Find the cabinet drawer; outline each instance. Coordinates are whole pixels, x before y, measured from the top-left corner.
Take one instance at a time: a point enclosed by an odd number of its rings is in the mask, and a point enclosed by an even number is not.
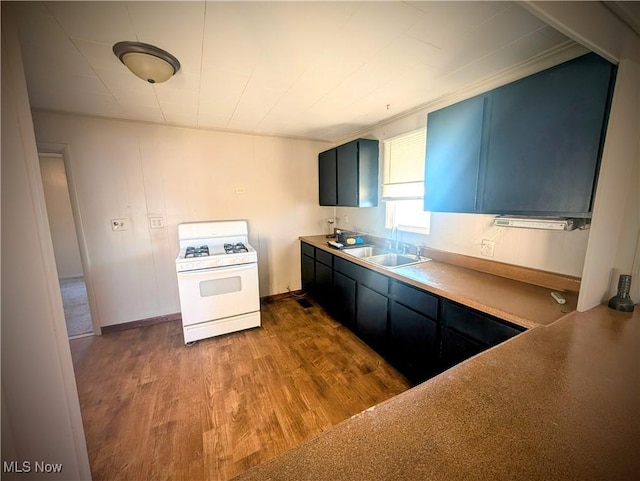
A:
[[[389,278],[383,275],[348,261],[339,257],[335,257],[335,262],[334,269],[377,292],[387,296],[389,291]]]
[[[361,272],[364,268],[337,256],[334,261],[334,269],[339,272],[355,280],[359,280],[362,276]]]
[[[524,328],[502,321],[450,302],[445,302],[442,322],[444,326],[448,327],[466,335],[488,346],[494,346],[516,335],[525,330]]]
[[[438,298],[426,292],[397,281],[392,281],[390,291],[391,298],[399,303],[433,319],[437,319],[438,305]]]
[[[388,295],[389,278],[381,274],[375,272],[368,269],[362,269],[361,278],[357,280],[364,285],[386,296]]]
[[[312,258],[315,258],[315,248],[309,244],[302,242],[301,245],[301,253],[308,256]]]
[[[316,252],[315,259],[320,262],[330,267],[334,266],[333,265],[333,255],[327,252],[320,249],[316,249]]]

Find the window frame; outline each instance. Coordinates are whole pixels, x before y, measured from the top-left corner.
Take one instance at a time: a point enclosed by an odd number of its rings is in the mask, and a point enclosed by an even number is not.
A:
[[[397,211],[410,202],[414,203],[411,208],[415,214],[415,202],[419,202],[422,207],[424,194],[424,163],[422,167],[422,178],[403,182],[390,182],[392,150],[390,144],[395,141],[400,141],[412,136],[423,136],[425,145],[422,154],[423,160],[426,149],[426,125],[425,127],[389,138],[383,141],[383,169],[382,200],[385,204],[385,229],[391,229],[396,228],[400,231],[424,234],[430,234],[431,213],[421,209],[422,219],[414,224],[405,223],[397,219],[403,215]]]

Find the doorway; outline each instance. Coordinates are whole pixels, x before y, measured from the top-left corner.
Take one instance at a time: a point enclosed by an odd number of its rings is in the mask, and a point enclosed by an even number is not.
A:
[[[66,323],[68,338],[71,339],[94,335],[94,330],[87,292],[87,288],[71,201],[63,156],[59,154],[39,154],[40,165],[43,187],[57,270]]]

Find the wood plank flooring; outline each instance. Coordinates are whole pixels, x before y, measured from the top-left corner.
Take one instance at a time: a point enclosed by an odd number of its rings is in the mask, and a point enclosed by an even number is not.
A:
[[[176,321],[70,341],[93,480],[228,480],[250,468],[280,454],[342,421],[409,388],[409,382],[348,330],[333,320],[318,305],[305,309],[291,298],[262,305],[262,327],[201,341],[190,347],[184,346],[180,321]]]

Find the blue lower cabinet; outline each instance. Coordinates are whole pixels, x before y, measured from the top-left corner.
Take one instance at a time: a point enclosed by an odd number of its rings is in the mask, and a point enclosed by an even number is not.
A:
[[[318,248],[313,251],[307,246],[303,251],[301,260],[303,288],[339,322],[350,329],[414,383],[420,383],[442,371],[522,332],[524,328],[456,303],[357,264]]]
[[[356,281],[337,271],[334,271],[334,315],[338,321],[350,329],[355,331],[356,325]]]
[[[388,301],[387,297],[359,283],[357,287],[356,308],[356,329],[359,336],[373,348],[380,353],[384,355],[387,349],[387,323]]]
[[[391,363],[414,383],[422,382],[430,377],[438,371],[438,325],[436,321],[396,302],[391,301],[389,308],[389,359]]]
[[[453,330],[446,328],[442,328],[441,333],[441,342],[440,369],[445,370],[483,351],[489,347],[475,341],[470,338],[460,334]]]
[[[524,328],[486,314],[474,310],[448,300],[443,300],[440,320],[442,325],[441,340],[441,357],[440,361],[442,369],[446,369],[487,349],[505,341],[524,331]]]
[[[314,258],[304,254],[301,254],[301,280],[302,288],[305,292],[312,293],[314,289],[315,283],[315,262]]]
[[[317,299],[327,310],[331,311],[333,306],[331,305],[333,300],[333,268],[316,260],[315,265],[315,286],[314,288]]]

